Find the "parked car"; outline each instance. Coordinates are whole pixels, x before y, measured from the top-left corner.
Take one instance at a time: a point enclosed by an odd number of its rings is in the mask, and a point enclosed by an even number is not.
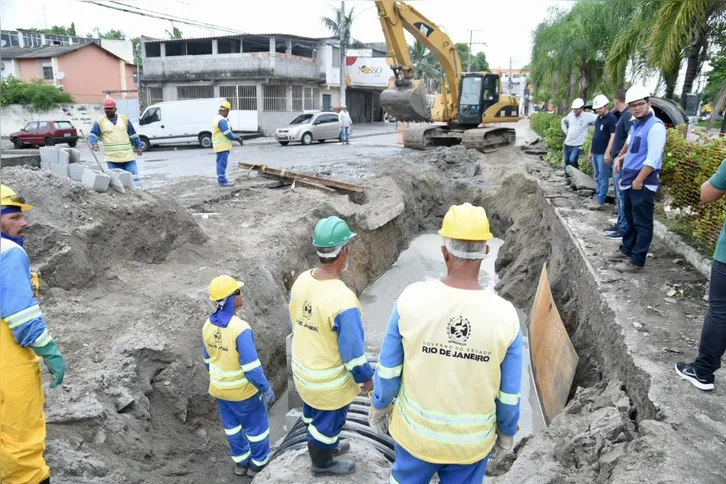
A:
[[[287,145],[291,142],[299,142],[305,145],[311,144],[314,140],[323,143],[327,140],[340,140],[342,128],[338,113],[330,112],[317,112],[313,113],[305,113],[298,116],[287,126],[277,129],[275,136],[278,142],[283,146]]]
[[[76,146],[78,138],[78,133],[70,121],[36,121],[28,123],[21,131],[11,133],[9,137],[15,147],[19,149],[26,145],[52,146],[59,143],[65,143],[72,147]]]

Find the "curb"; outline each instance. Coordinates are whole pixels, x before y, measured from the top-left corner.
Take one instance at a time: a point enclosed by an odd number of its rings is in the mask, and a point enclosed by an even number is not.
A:
[[[366,133],[358,135],[352,135],[351,140],[370,137],[385,135],[394,134],[400,132],[394,130],[390,131],[371,133]],[[270,137],[263,137],[267,138],[262,141],[253,142],[253,139],[248,142],[246,140],[245,145],[255,146],[256,145],[264,145],[275,144],[279,143],[274,139],[266,139]],[[259,137],[255,139],[260,139]]]
[[[654,220],[653,234],[667,246],[672,250],[680,255],[700,273],[708,280],[710,280],[711,267],[712,263],[711,258],[705,256],[692,247],[679,235],[671,231],[661,221]]]

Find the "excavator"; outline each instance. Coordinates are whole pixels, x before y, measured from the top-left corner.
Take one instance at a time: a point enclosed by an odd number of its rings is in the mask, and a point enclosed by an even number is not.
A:
[[[383,110],[400,121],[434,123],[425,125],[408,127],[403,138],[404,146],[421,150],[433,146],[451,146],[461,144],[468,148],[485,152],[514,143],[516,135],[514,128],[482,126],[491,123],[519,122],[519,105],[516,97],[501,93],[501,80],[499,74],[484,72],[464,72],[461,60],[455,45],[448,35],[414,8],[403,2],[395,1],[375,1],[388,50],[388,54],[393,60],[392,68],[394,75],[387,89],[381,93],[380,102]],[[415,70],[410,57],[404,30],[408,32],[431,51],[439,61],[444,73],[440,89],[430,109],[420,81],[414,79]]]

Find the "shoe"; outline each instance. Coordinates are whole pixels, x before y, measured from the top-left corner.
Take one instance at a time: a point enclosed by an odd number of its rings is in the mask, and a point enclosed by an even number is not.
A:
[[[308,449],[312,462],[311,472],[313,477],[342,476],[351,474],[355,472],[356,465],[355,461],[346,459],[333,459],[334,450],[318,448],[308,443]]]
[[[219,186],[222,187],[230,187],[235,185],[235,183],[233,182],[225,181],[227,182],[223,182],[219,183]]]
[[[675,366],[676,373],[683,379],[688,381],[694,385],[697,388],[704,391],[711,391],[715,388],[713,375],[708,378],[703,378],[699,377],[696,371],[695,364],[691,363],[678,362]]]
[[[615,262],[621,262],[627,260],[629,260],[629,256],[625,254],[621,251],[619,249],[613,253],[608,257],[608,261]]]
[[[585,208],[589,209],[590,210],[602,210],[604,207],[604,205],[602,205],[594,201],[586,205]]]
[[[623,236],[622,232],[616,231],[612,232],[606,233],[605,237],[610,240],[622,240]]]
[[[333,455],[335,457],[346,454],[350,449],[350,443],[346,440],[339,440],[339,442],[338,446],[334,452]]]
[[[251,464],[247,470],[246,475],[249,477],[253,478],[265,468],[267,466],[263,466],[259,467],[252,464]]]
[[[643,271],[643,266],[639,266],[628,262],[621,262],[612,267],[612,269],[618,272],[623,273],[637,273]]]
[[[235,475],[240,476],[245,476],[247,473],[248,469],[248,465],[235,464],[234,473]]]
[[[604,230],[604,232],[618,232],[619,230],[620,229],[616,226],[615,225],[607,227]]]

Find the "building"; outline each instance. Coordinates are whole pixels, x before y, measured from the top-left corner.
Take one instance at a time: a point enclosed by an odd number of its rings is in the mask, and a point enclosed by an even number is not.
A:
[[[340,56],[335,39],[319,39],[286,34],[250,34],[174,40],[151,40],[142,38],[142,54],[144,69],[142,80],[143,103],[147,106],[158,102],[215,97],[226,97],[232,105],[230,121],[235,131],[261,132],[269,136],[280,126],[288,123],[304,110],[331,110],[339,108]],[[386,87],[391,72],[385,57],[374,57],[383,53],[375,49],[349,50],[347,62],[347,106],[355,123],[375,121],[382,118],[378,104],[379,93]]]
[[[21,80],[42,79],[47,83],[54,85],[73,96],[77,103],[101,103],[109,92],[117,94],[122,98],[138,98],[138,86],[136,82],[136,66],[94,43],[69,44],[37,47],[11,47],[2,49],[2,78],[12,76]]]
[[[0,41],[5,41],[2,49],[16,47],[38,47],[54,45],[59,46],[88,44],[93,43],[100,46],[129,63],[134,63],[133,43],[129,40],[116,40],[75,36],[57,35],[38,33],[22,29],[17,30],[4,30],[0,31]]]
[[[529,85],[528,72],[526,69],[511,69],[493,68],[490,72],[500,74],[503,93],[515,96],[519,99],[520,110],[520,114],[525,115],[529,115],[532,106],[531,93],[531,89]]]

